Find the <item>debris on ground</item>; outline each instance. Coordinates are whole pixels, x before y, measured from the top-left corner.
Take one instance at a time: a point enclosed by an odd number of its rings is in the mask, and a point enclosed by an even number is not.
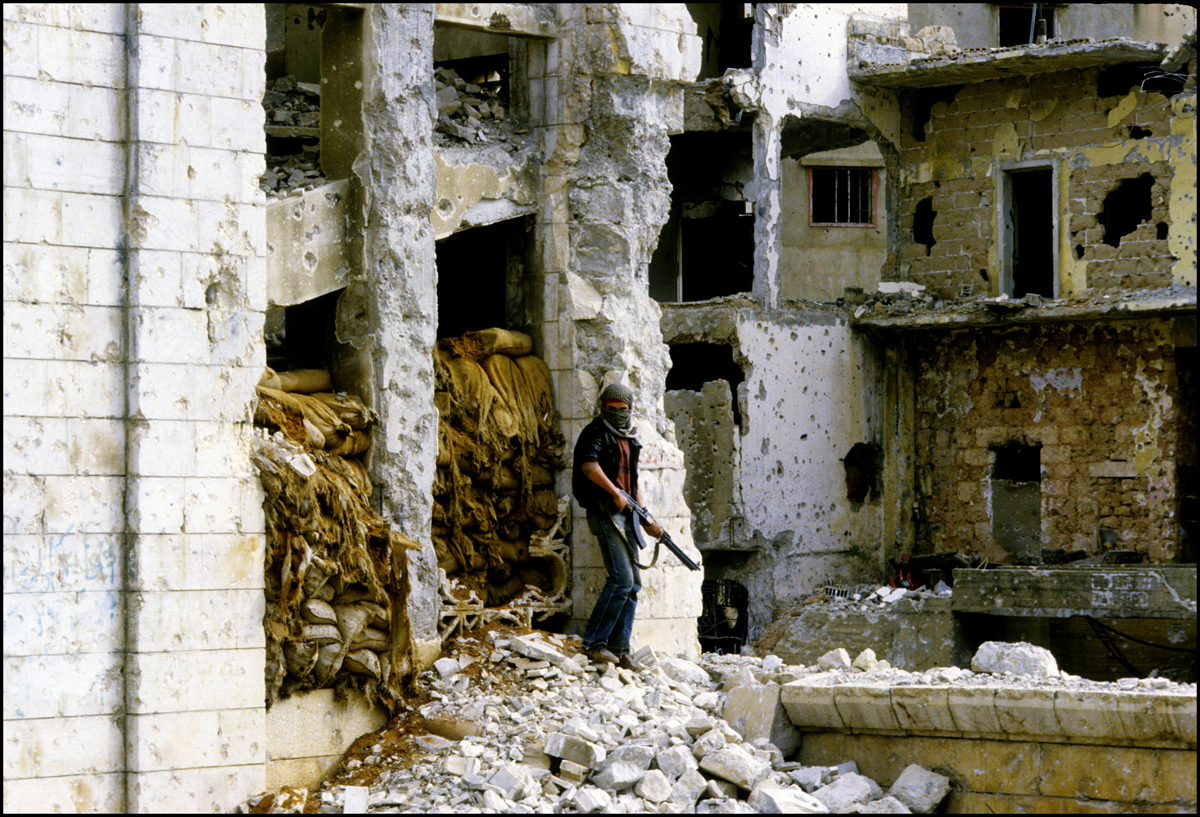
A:
[[[931,813],[951,791],[950,779],[913,764],[887,789],[860,772],[853,758],[836,766],[804,766],[762,734],[770,725],[751,716],[752,698],[735,692],[806,678],[863,677],[895,684],[1011,685],[1015,681],[1037,688],[1179,690],[1165,678],[1094,683],[1061,673],[1054,677],[995,675],[952,667],[912,673],[870,661],[866,650],[847,665],[845,651],[836,649],[838,669],[788,665],[776,657],[704,654],[698,662],[656,654],[648,646],[635,653],[642,670],[632,671],[587,661],[578,636],[563,636],[500,623],[449,638],[436,668],[419,675],[417,696],[385,728],[357,739],[327,782],[306,800],[305,812],[348,814],[353,807],[376,813],[584,813],[588,812],[719,813]],[[265,801],[269,794],[252,797],[238,808],[243,814]]]

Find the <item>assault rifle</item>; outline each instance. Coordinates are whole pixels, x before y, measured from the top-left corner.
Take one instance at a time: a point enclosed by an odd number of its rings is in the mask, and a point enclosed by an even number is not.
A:
[[[638,548],[643,550],[647,547],[642,535],[641,522],[648,521],[651,517],[647,510],[638,504],[634,498],[625,491],[618,489],[628,505],[627,510],[633,514],[635,523],[633,527]],[[658,556],[658,544],[663,544],[686,566],[693,571],[700,570],[701,566],[687,555],[679,546],[675,544],[664,530],[660,539],[656,542],[655,555],[649,565],[637,565],[645,569],[651,567],[656,563]]]

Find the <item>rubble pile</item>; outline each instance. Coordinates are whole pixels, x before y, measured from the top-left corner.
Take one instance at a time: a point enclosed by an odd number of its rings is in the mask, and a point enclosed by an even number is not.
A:
[[[435,351],[435,403],[439,412],[439,444],[435,479],[432,538],[439,565],[452,582],[490,607],[507,604],[528,588],[546,600],[566,593],[565,543],[556,548],[549,545],[549,535],[564,523],[553,487],[555,470],[562,467],[563,436],[553,425],[553,398],[549,367],[533,354],[529,335],[492,328],[441,341]]]
[[[496,92],[465,81],[452,69],[437,67],[434,74],[436,114],[434,122],[434,132],[460,141],[485,144],[492,141],[507,141],[508,135],[500,125],[508,120],[508,113],[503,101]]]
[[[292,76],[286,76],[269,83],[262,103],[265,111],[267,136],[301,140],[301,152],[288,155],[272,155],[269,151],[266,157],[267,169],[260,178],[260,187],[270,199],[284,198],[296,192],[313,188],[328,182],[319,166],[320,110],[320,85],[300,82]]]
[[[321,369],[279,373],[267,369],[258,387],[252,459],[265,491],[267,550],[265,570],[267,659],[266,676],[268,707],[277,697],[312,688],[351,685],[390,708],[400,700],[403,680],[412,675],[405,601],[408,592],[403,550],[419,546],[390,527],[368,504],[372,488],[362,456],[370,450],[372,424],[379,418],[353,394],[331,392],[329,374]]]
[[[704,655],[699,663],[640,650],[636,656],[644,669],[634,672],[585,660],[578,636],[560,636],[502,624],[452,638],[434,668],[418,677],[419,698],[384,729],[361,737],[347,752],[339,769],[317,793],[290,808],[322,813],[421,813],[425,812],[504,813],[932,813],[952,790],[949,778],[912,764],[887,789],[860,773],[854,758],[834,766],[808,766],[785,759],[792,751],[761,735],[761,710],[776,711],[779,696],[753,696],[755,691],[801,679],[819,685],[857,678],[896,685],[1026,686],[1037,689],[1134,689],[1169,694],[1195,691],[1162,679],[1091,682],[1061,673],[1015,674],[1001,662],[994,673],[944,667],[917,674],[887,667],[866,650],[852,661],[844,649],[832,650],[811,667],[787,665],[777,657]],[[252,797],[238,810],[285,811],[277,794]],[[1038,649],[1017,644],[990,646],[986,662],[1004,655],[1027,658]]]

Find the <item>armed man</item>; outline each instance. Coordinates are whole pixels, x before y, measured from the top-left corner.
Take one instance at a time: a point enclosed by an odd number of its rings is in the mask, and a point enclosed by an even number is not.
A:
[[[583,635],[584,652],[593,661],[614,664],[633,671],[642,669],[630,656],[630,637],[641,583],[639,570],[630,543],[638,540],[636,526],[639,522],[656,540],[664,535],[661,526],[649,514],[636,518],[626,497],[637,497],[639,505],[644,505],[638,480],[638,459],[641,446],[634,434],[632,423],[633,393],[620,383],[606,386],[600,395],[598,416],[583,429],[574,449],[573,494],[585,509],[588,526],[598,541],[608,576],[593,609]]]

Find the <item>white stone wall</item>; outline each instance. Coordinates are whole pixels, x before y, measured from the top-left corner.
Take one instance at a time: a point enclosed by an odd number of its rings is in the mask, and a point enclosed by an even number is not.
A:
[[[4,454],[5,495],[5,808],[17,810],[209,810],[226,808],[263,783],[262,510],[248,458],[250,403],[263,364],[264,206],[256,181],[263,168],[262,112],[264,24],[262,6],[9,5],[5,5]]]

